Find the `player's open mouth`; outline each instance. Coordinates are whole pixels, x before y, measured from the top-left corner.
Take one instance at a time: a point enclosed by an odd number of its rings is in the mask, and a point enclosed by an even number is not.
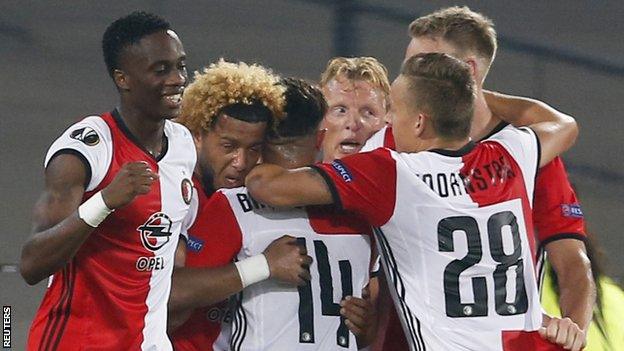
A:
[[[349,154],[356,153],[360,150],[362,146],[361,144],[354,141],[348,140],[340,143],[339,148],[339,149],[342,153]]]

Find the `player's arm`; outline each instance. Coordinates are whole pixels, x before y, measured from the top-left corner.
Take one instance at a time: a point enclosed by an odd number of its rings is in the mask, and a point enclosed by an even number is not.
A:
[[[297,244],[296,238],[285,235],[271,243],[262,254],[234,263],[215,268],[179,267],[175,269],[172,278],[172,287],[168,304],[168,311],[169,315],[168,330],[174,330],[186,321],[194,309],[216,304],[241,291],[247,286],[269,278],[295,285],[302,285],[310,279],[309,267],[312,261],[311,257],[307,255],[306,248]]]
[[[276,165],[268,164],[260,164],[253,168],[246,178],[245,184],[254,199],[273,207],[292,207],[308,205],[323,205],[333,203],[332,194],[327,183],[319,172],[309,167],[305,167],[296,169],[286,169]]]
[[[33,285],[53,274],[64,266],[76,253],[82,244],[102,220],[114,209],[129,203],[136,195],[148,193],[151,184],[157,177],[144,162],[125,164],[111,184],[81,205],[87,176],[86,167],[79,157],[72,154],[59,154],[50,161],[45,172],[45,189],[34,207],[33,215],[34,223],[32,236],[27,240],[22,249],[20,264],[20,273],[29,285]]]
[[[592,316],[593,308],[596,296],[595,287],[591,271],[591,266],[587,256],[585,246],[582,241],[574,239],[561,239],[548,243],[545,247],[548,259],[556,273],[559,289],[559,304],[563,318],[551,318],[546,321],[542,330],[542,335],[550,341],[560,345],[567,349],[575,349],[572,345],[578,345],[577,349],[585,345],[587,332]]]
[[[507,122],[516,126],[526,126],[540,121],[543,117],[562,113],[547,104],[541,101],[525,97],[516,96],[490,91],[484,90],[484,94],[486,102],[492,113]]]
[[[503,120],[516,126],[528,126],[535,131],[540,142],[541,150],[540,167],[550,162],[556,157],[571,147],[574,143],[578,134],[578,126],[574,118],[559,111],[542,102],[527,98],[512,96],[498,93],[486,92],[486,101],[494,114],[498,115]]]

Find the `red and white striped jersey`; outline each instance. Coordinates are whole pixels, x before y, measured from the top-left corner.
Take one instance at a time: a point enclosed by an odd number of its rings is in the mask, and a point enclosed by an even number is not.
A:
[[[116,111],[98,116],[90,116],[70,127],[50,148],[45,160],[45,166],[58,153],[73,153],[82,159],[88,171],[89,179],[84,196],[85,200],[108,185],[125,162],[144,161],[160,176],[149,193],[135,198],[130,204],[115,211],[93,232],[66,266],[51,277],[51,282],[32,324],[28,341],[28,350],[172,350],[171,344],[166,333],[168,299],[175,252],[179,238],[181,223],[187,212],[192,194],[191,178],[196,158],[191,134],[184,126],[166,120],[164,131],[166,138],[161,155],[155,159],[137,143]]]
[[[525,350],[551,346],[541,339],[536,331],[540,327],[542,319],[534,268],[534,237],[532,224],[531,201],[539,158],[539,143],[534,133],[528,128],[517,129],[510,126],[480,144],[470,143],[458,151],[434,150],[417,153],[399,153],[386,149],[351,156],[317,167],[326,177],[336,203],[367,218],[376,229],[376,237],[395,304],[411,350]]]
[[[232,323],[224,326],[220,338],[214,346],[214,350],[358,350],[354,335],[349,331],[339,313],[341,300],[348,295],[360,297],[363,289],[368,283],[371,253],[370,228],[362,219],[338,212],[332,207],[319,207],[279,210],[265,206],[252,199],[245,188],[219,190],[209,201],[216,208],[226,208],[230,211],[218,210],[220,228],[230,227],[232,236],[242,233],[242,245],[236,259],[241,260],[262,253],[271,242],[285,235],[296,237],[300,245],[305,245],[308,253],[314,260],[310,268],[311,281],[299,288],[270,279],[252,285],[246,288],[235,298]]]
[[[233,216],[233,212],[227,203],[219,200],[219,193],[208,195],[204,189],[198,177],[193,176],[194,194],[188,214],[182,225],[182,235],[186,236],[187,246],[185,267],[218,267],[232,263],[241,247],[242,236]],[[172,343],[176,351],[203,351],[212,350],[212,346],[221,332],[222,323],[228,323],[232,320],[227,300],[214,305],[195,309],[187,321],[171,334]]]

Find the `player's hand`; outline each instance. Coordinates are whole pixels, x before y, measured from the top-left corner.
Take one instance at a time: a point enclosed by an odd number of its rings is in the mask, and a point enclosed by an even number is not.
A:
[[[345,324],[358,340],[358,347],[364,347],[369,345],[373,340],[376,334],[377,322],[377,311],[376,307],[371,300],[367,288],[365,288],[362,293],[362,298],[352,296],[348,296],[340,302],[341,309],[340,310],[341,315],[345,318]]]
[[[303,285],[310,280],[310,276],[309,267],[312,262],[312,258],[307,255],[307,251],[305,247],[297,243],[297,239],[291,236],[285,235],[270,244],[263,253],[264,253],[270,268],[270,277],[277,280],[296,285]]]
[[[138,162],[130,162],[123,165],[112,181],[102,192],[102,197],[108,208],[113,209],[122,207],[130,203],[138,195],[146,194],[150,191],[152,183],[158,178],[158,175],[152,171],[147,162],[142,161]]]
[[[550,317],[546,315],[543,315],[543,320],[542,327],[538,330],[541,337],[551,342],[561,346],[567,350],[579,351],[586,345],[586,333],[575,323],[569,318],[560,318]]]

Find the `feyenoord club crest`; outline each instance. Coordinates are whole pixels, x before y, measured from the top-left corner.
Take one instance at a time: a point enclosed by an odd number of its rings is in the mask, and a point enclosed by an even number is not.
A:
[[[168,243],[171,235],[172,235],[171,230],[172,220],[164,213],[158,212],[151,215],[149,219],[141,226],[140,225],[137,229],[140,233],[142,243],[147,250],[156,251]]]
[[[193,190],[193,186],[192,181],[186,178],[182,180],[181,187],[181,191],[182,197],[184,201],[187,205],[190,204],[192,196]]]
[[[89,146],[93,146],[98,144],[100,139],[97,133],[92,128],[88,127],[84,127],[73,131],[70,135],[71,138],[78,140]]]

